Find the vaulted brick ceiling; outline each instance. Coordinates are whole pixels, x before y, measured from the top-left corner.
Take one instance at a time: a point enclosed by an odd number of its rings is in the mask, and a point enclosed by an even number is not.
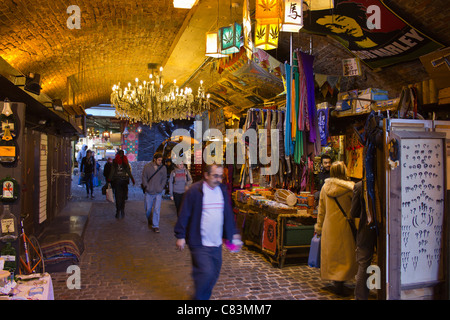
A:
[[[86,107],[108,102],[112,85],[120,82],[125,83],[137,77],[143,79],[148,77],[147,63],[154,63],[165,66],[165,74],[169,82],[175,77],[182,83],[188,79],[204,61],[205,33],[218,24],[230,23],[230,14],[235,20],[241,17],[242,0],[232,0],[240,6],[231,10],[229,0],[220,0],[220,10],[218,15],[217,0],[201,0],[193,10],[173,9],[172,0],[39,0],[1,0],[0,5],[0,56],[15,68],[25,74],[32,72],[41,74],[43,92],[52,98],[67,101],[67,81],[78,87],[77,98]],[[386,4],[408,22],[436,40],[446,45],[450,45],[450,32],[448,0],[405,0],[391,1],[387,0]],[[390,67],[378,73],[373,73],[365,67],[366,76],[358,80],[361,87],[374,85],[385,86],[413,83],[427,76],[419,60],[397,66]],[[319,73],[340,74],[340,59],[351,57],[349,53],[335,41],[322,36],[313,36],[313,53],[316,57],[314,69]],[[69,15],[66,9],[72,4],[81,7],[81,30],[70,30],[66,24]],[[282,32],[278,50],[268,52],[281,61],[287,60],[289,49],[289,35]],[[309,48],[310,37],[302,33],[293,37],[294,47]],[[398,77],[391,77],[394,72]]]
[[[87,106],[99,103],[107,103],[112,86],[119,81],[127,82],[136,77],[143,79],[148,77],[147,63],[162,64],[166,59],[181,27],[190,10],[173,9],[172,0],[149,0],[141,1],[131,0],[109,1],[101,0],[79,1],[54,0],[38,1],[16,0],[3,0],[0,5],[0,55],[14,67],[26,74],[30,72],[41,74],[43,92],[53,98],[66,99],[66,86],[67,78],[73,76],[81,92],[80,100]],[[81,29],[68,29],[66,22],[69,17],[66,10],[73,3],[81,8]]]

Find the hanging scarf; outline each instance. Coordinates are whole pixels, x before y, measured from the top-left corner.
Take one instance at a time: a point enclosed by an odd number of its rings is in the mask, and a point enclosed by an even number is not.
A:
[[[309,142],[315,143],[316,139],[316,117],[315,94],[314,79],[313,68],[314,56],[305,53],[299,52],[301,58],[303,70],[305,77],[306,81],[307,97],[307,105],[309,120],[310,129],[309,136]]]
[[[123,157],[118,154],[117,154],[115,158],[115,162],[119,165],[128,165],[128,160],[126,156],[124,155]]]
[[[291,152],[290,153],[291,137],[291,83],[291,68],[289,64],[285,62],[286,78],[286,105],[285,122],[285,126],[284,130],[285,134],[285,155],[286,157],[290,156]]]
[[[303,70],[302,61],[297,51],[296,55],[296,59],[298,63],[299,81],[298,89],[299,91],[299,104],[298,119],[297,123],[298,127],[298,130],[303,131],[305,130],[305,109],[307,105],[306,100],[307,95],[306,86],[306,80],[305,75]]]

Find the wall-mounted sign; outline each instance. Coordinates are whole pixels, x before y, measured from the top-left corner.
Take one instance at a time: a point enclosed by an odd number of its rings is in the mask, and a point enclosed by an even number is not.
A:
[[[342,60],[343,70],[343,76],[360,76],[361,74],[361,68],[360,64],[359,59],[355,58],[350,58],[352,59],[344,59]]]
[[[410,25],[399,17],[380,0],[356,0],[352,1],[336,0],[334,10],[304,11],[304,30],[318,34],[329,35],[337,40],[362,61],[371,68],[378,68],[416,59],[426,54],[444,47],[443,45],[433,40]]]

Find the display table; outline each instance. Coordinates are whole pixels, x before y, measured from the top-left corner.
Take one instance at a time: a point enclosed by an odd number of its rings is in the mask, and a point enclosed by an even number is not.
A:
[[[279,268],[283,268],[286,258],[301,257],[307,257],[309,254],[310,243],[313,236],[315,219],[311,217],[305,219],[305,215],[295,209],[290,213],[280,213],[262,208],[236,202],[235,212],[238,228],[241,232],[243,236],[244,245],[255,247],[265,254],[272,263],[277,264]],[[308,220],[308,224],[301,224],[291,225],[289,222],[293,220],[304,220]]]
[[[54,300],[54,295],[52,281],[50,274],[46,273],[42,274],[36,274],[37,277],[26,281],[18,280],[16,285],[13,289],[13,295],[8,298],[11,300]]]

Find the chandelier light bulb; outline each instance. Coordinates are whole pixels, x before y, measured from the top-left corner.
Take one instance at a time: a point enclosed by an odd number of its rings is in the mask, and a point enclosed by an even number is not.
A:
[[[116,117],[122,119],[126,119],[131,122],[137,122],[150,125],[162,121],[169,121],[175,119],[186,119],[210,109],[210,103],[205,98],[205,91],[203,85],[203,80],[200,81],[199,91],[197,95],[192,95],[193,91],[191,87],[178,88],[176,79],[173,80],[173,84],[166,90],[164,90],[164,79],[162,74],[163,68],[160,66],[160,73],[149,73],[149,81],[144,81],[140,83],[138,78],[135,78],[135,84],[128,83],[128,85],[121,88],[121,84],[113,84],[111,95],[111,104],[116,107]],[[157,90],[155,86],[159,87]]]

